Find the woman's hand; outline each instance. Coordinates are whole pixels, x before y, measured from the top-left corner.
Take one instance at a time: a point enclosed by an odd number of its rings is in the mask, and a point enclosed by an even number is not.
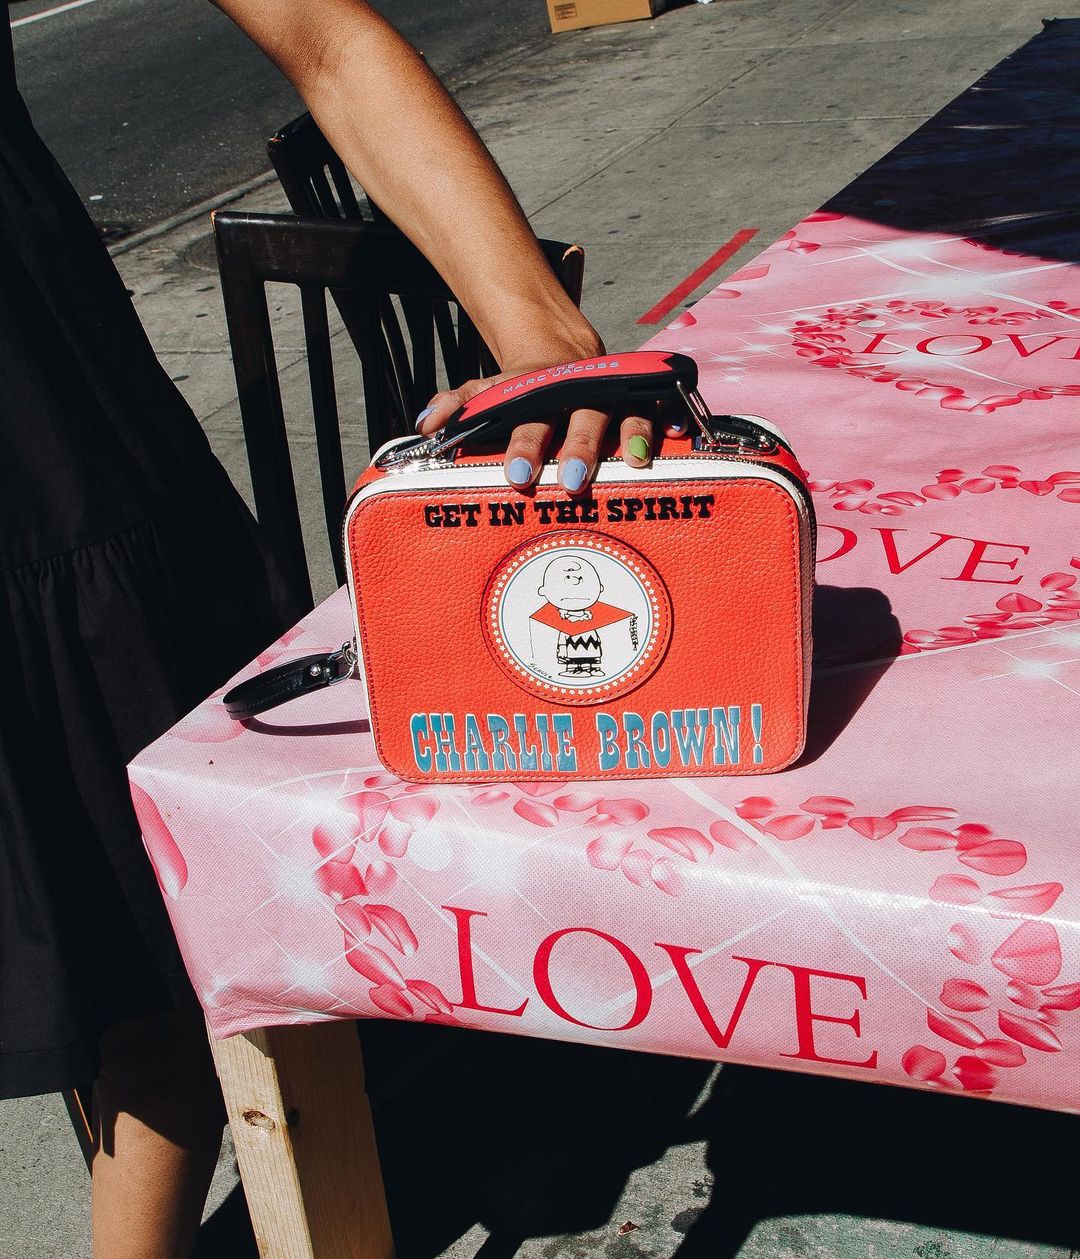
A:
[[[508,370],[492,377],[466,382],[460,388],[437,393],[417,419],[417,431],[427,436],[438,432],[457,409],[489,386],[538,369],[587,358],[601,357],[605,352],[603,345],[593,334],[552,346],[546,354],[538,357],[534,352],[510,365]],[[577,495],[586,492],[592,480],[604,438],[612,417],[600,410],[578,409],[571,414],[559,455],[558,482],[566,492]],[[504,470],[508,483],[517,490],[528,489],[538,477],[555,430],[554,423],[531,422],[518,425],[511,433],[504,459]],[[620,456],[629,467],[647,467],[652,458],[654,422],[642,416],[625,416],[620,423]],[[667,431],[676,436],[686,431],[686,424],[668,424]]]

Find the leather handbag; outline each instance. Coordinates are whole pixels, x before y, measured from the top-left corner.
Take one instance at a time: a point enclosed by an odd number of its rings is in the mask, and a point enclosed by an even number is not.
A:
[[[682,354],[641,351],[560,365],[497,383],[470,400],[436,436],[395,439],[377,452],[346,504],[342,537],[357,637],[337,652],[273,669],[225,696],[228,709],[240,718],[357,672],[364,680],[377,755],[384,766],[402,779],[419,782],[565,781],[768,773],[797,760],[804,746],[810,663],[814,540],[813,509],[803,474],[784,436],[761,417],[711,414],[697,388],[697,364]],[[528,494],[509,488],[502,470],[506,431],[514,424],[583,407],[688,420],[685,437],[664,437],[645,470],[626,467],[609,444],[588,493],[570,498],[557,484],[554,454]]]

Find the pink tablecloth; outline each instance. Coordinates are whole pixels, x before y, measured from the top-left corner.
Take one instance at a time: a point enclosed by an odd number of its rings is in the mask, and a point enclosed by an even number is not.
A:
[[[1080,710],[1080,459],[1075,438],[1080,390],[1080,279],[1061,219],[1026,199],[1009,202],[1008,178],[1064,142],[1041,123],[1063,105],[1037,98],[1078,38],[1063,22],[832,204],[803,223],[670,325],[652,344],[695,354],[713,407],[761,413],[786,428],[813,479],[819,519],[819,649],[809,754],[798,767],[773,777],[533,789],[410,788],[379,770],[355,682],[298,702],[242,729],[213,698],[138,758],[131,772],[146,839],[191,976],[217,1036],[264,1025],[371,1016],[416,1019],[799,1069],[1080,1110],[1080,856],[1076,823]],[[337,645],[349,636],[347,600],[339,592],[259,662]],[[998,83],[1024,127],[985,149],[970,122]],[[979,182],[981,169],[1001,172],[1004,189]]]

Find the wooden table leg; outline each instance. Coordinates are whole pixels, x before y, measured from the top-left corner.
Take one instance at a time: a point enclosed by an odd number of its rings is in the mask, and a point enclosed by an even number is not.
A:
[[[262,1259],[392,1259],[393,1246],[356,1025],[350,1021],[270,1028],[211,1042],[230,1120],[241,1177]]]

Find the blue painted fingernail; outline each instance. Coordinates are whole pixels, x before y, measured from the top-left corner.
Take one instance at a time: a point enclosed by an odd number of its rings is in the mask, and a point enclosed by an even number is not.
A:
[[[561,483],[565,489],[571,492],[577,492],[583,485],[589,473],[586,464],[580,458],[571,458],[562,465],[560,472]]]
[[[526,458],[516,457],[509,464],[507,470],[508,481],[515,486],[527,486],[532,479],[533,471],[532,466]]]
[[[419,414],[415,421],[414,428],[418,431],[424,420],[432,414],[436,410],[435,406],[428,406]]]

